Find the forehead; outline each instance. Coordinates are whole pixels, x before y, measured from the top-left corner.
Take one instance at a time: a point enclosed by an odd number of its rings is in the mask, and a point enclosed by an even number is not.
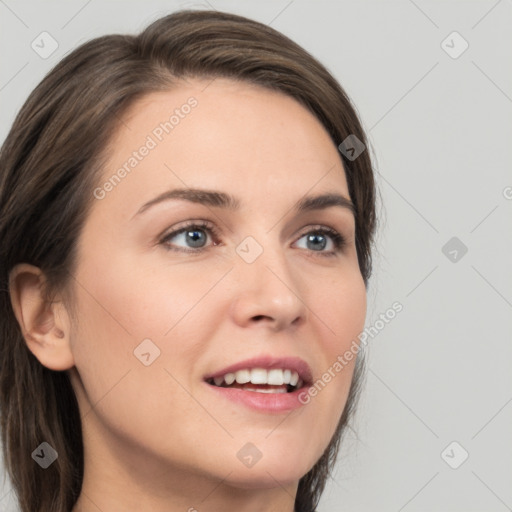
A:
[[[124,197],[124,202],[147,202],[156,192],[175,187],[197,187],[228,190],[238,197],[258,197],[283,202],[290,196],[296,199],[311,190],[316,193],[331,191],[348,194],[344,170],[338,150],[325,129],[315,116],[294,99],[282,93],[243,82],[219,78],[212,80],[193,79],[182,83],[171,90],[150,93],[135,102],[120,121],[118,130],[111,139],[109,158],[103,174],[104,183],[121,169],[122,179],[114,186],[106,199],[110,201]]]

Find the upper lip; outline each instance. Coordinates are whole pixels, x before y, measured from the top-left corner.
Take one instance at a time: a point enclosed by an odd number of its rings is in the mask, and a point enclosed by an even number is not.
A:
[[[296,371],[305,384],[309,385],[312,381],[312,374],[311,369],[307,362],[298,357],[274,357],[266,355],[248,359],[238,362],[219,370],[205,376],[204,379],[207,380],[217,377],[221,377],[228,373],[234,373],[239,370],[246,369],[260,368],[265,369],[288,369],[294,371]]]

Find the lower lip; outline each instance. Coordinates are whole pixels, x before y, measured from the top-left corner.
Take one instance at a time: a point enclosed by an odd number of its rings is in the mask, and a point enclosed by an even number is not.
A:
[[[255,391],[248,391],[236,388],[228,388],[216,386],[206,383],[205,384],[211,389],[226,398],[236,403],[241,404],[257,411],[269,413],[277,413],[288,412],[297,409],[305,404],[299,401],[299,396],[306,388],[306,386],[292,392],[282,393],[262,393]]]

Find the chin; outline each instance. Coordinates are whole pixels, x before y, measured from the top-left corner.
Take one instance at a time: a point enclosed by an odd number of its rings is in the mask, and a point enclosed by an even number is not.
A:
[[[262,458],[251,467],[245,467],[241,464],[234,467],[232,472],[227,479],[232,486],[242,489],[271,488],[278,486],[283,486],[296,485],[301,478],[313,467],[317,460],[290,458],[276,457],[267,457],[266,461]]]
[[[272,468],[272,470],[261,470],[255,473],[251,470],[246,471],[240,470],[231,474],[226,480],[233,487],[241,489],[271,489],[280,486],[285,487],[291,485],[296,485],[303,475],[294,472],[293,476],[289,471],[284,475],[279,472],[278,469]]]

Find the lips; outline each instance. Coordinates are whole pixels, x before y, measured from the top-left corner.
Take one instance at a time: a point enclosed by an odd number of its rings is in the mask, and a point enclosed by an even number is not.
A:
[[[208,390],[225,403],[229,402],[260,414],[288,414],[292,411],[307,406],[299,398],[306,386],[310,386],[312,382],[312,374],[309,365],[303,360],[297,357],[280,357],[262,356],[241,361],[205,375],[204,380]],[[241,378],[242,384],[238,382],[239,375]]]

